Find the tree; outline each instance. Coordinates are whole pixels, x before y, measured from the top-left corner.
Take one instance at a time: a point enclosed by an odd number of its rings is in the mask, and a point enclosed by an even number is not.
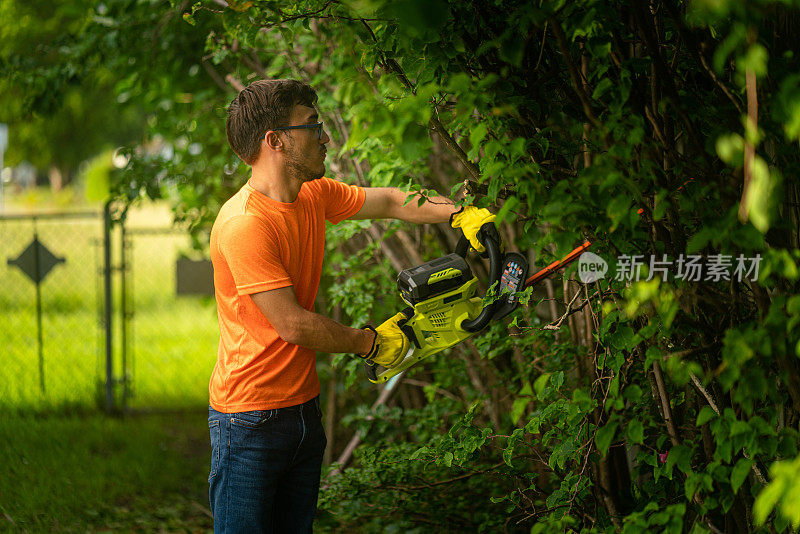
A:
[[[597,253],[619,268],[597,284],[580,285],[570,276],[534,294],[511,326],[496,324],[483,335],[418,368],[399,389],[395,401],[369,418],[360,405],[370,392],[363,386],[339,392],[345,419],[366,430],[356,465],[326,480],[322,524],[380,530],[389,522],[400,530],[428,524],[431,529],[519,530],[740,532],[800,526],[796,494],[800,387],[798,191],[789,174],[798,162],[800,90],[793,44],[794,8],[775,3],[583,2],[564,3],[427,1],[407,0],[388,2],[217,0],[193,3],[113,2],[107,8],[115,29],[146,20],[135,42],[155,43],[158,53],[134,45],[121,30],[117,42],[149,66],[146,72],[117,60],[109,68],[153,114],[150,129],[172,142],[172,152],[135,157],[117,190],[126,196],[174,194],[178,219],[191,221],[201,234],[245,171],[227,150],[221,133],[224,107],[239,87],[258,77],[292,76],[310,81],[321,92],[320,108],[339,154],[333,172],[354,183],[456,191],[466,179],[471,201],[496,208],[507,244],[530,252],[541,264],[564,254],[586,236]],[[356,222],[331,229],[324,292],[328,309],[355,324],[397,311],[386,269],[408,267],[452,248],[454,236],[438,227],[422,234],[394,224]],[[357,380],[357,362],[342,355],[334,359],[350,386]],[[102,55],[103,29],[93,24],[83,37]],[[696,281],[687,276],[689,261],[702,264],[713,276]],[[735,273],[739,262],[759,270]]]
[[[82,63],[78,57],[65,60],[62,50],[75,47],[87,25],[103,21],[99,14],[92,18],[91,2],[46,3],[9,1],[0,4],[0,17],[16,23],[8,25],[0,40],[0,68],[2,72],[0,106],[0,122],[9,123],[11,140],[6,162],[12,166],[26,160],[42,171],[49,171],[53,188],[58,189],[75,176],[81,163],[102,151],[141,139],[144,118],[140,108],[125,104],[125,95],[114,93],[115,81],[111,72],[99,60]]]

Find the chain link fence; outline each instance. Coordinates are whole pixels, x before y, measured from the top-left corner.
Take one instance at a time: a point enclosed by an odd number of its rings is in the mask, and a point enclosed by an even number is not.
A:
[[[165,228],[129,226],[126,235],[128,258],[130,265],[130,344],[132,388],[126,403],[131,408],[159,408],[168,409],[206,406],[208,402],[208,384],[216,358],[218,342],[218,327],[210,262],[192,251],[189,236],[184,232]]]
[[[210,263],[193,251],[188,233],[168,228],[169,214],[149,207],[132,211],[123,224],[106,225],[103,212],[0,216],[0,341],[2,348],[0,382],[0,408],[42,412],[100,407],[116,409],[177,409],[207,406],[207,386],[217,353],[218,331]]]
[[[0,343],[2,349],[2,371],[0,375],[0,407],[12,409],[51,410],[75,405],[92,406],[101,401],[104,381],[103,366],[104,331],[102,327],[102,263],[101,252],[104,224],[101,212],[29,216],[5,216],[0,218]]]

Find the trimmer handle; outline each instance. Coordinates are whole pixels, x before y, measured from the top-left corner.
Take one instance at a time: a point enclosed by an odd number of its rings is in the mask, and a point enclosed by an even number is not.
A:
[[[412,328],[406,323],[414,314],[414,307],[408,307],[401,311],[405,318],[398,320],[398,325],[403,333],[409,340],[413,342],[415,347],[421,348],[420,344]],[[366,360],[364,361],[365,371],[368,379],[374,382],[378,382],[378,373],[386,368]]]
[[[481,226],[477,236],[481,243],[485,246],[490,264],[490,270],[488,282],[489,287],[500,279],[502,258],[499,235],[493,222],[488,222]],[[498,305],[498,300],[484,307],[476,319],[463,321],[461,325],[462,329],[469,332],[476,332],[481,330],[486,327],[493,317]],[[462,235],[456,247],[455,252],[461,256],[466,257],[469,245],[469,242],[463,234]]]

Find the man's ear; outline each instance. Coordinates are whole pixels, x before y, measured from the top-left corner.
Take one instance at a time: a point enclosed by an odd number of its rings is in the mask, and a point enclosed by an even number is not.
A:
[[[280,151],[283,149],[284,145],[282,140],[276,131],[268,131],[262,143],[265,144],[267,149],[271,150]]]

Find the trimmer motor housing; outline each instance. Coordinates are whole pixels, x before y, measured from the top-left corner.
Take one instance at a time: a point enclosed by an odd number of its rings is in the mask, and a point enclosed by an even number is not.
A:
[[[457,254],[453,253],[403,271],[398,276],[397,285],[402,298],[409,306],[414,306],[420,302],[425,301],[437,295],[448,292],[462,286],[474,277],[465,259]]]
[[[486,248],[486,254],[490,262],[488,285],[496,287],[498,298],[487,304],[476,293],[478,281],[469,267],[465,259],[470,243],[462,236],[456,248],[456,252],[403,271],[398,275],[397,284],[402,298],[409,306],[401,312],[403,318],[397,321],[397,325],[411,343],[401,362],[389,369],[374,363],[364,362],[368,379],[374,383],[385,382],[425,358],[454,346],[485,328],[491,321],[511,313],[519,304],[516,293],[522,290],[526,279],[527,262],[524,256],[513,252],[503,254],[500,248],[498,235],[493,223],[489,222],[483,225],[477,235]]]

